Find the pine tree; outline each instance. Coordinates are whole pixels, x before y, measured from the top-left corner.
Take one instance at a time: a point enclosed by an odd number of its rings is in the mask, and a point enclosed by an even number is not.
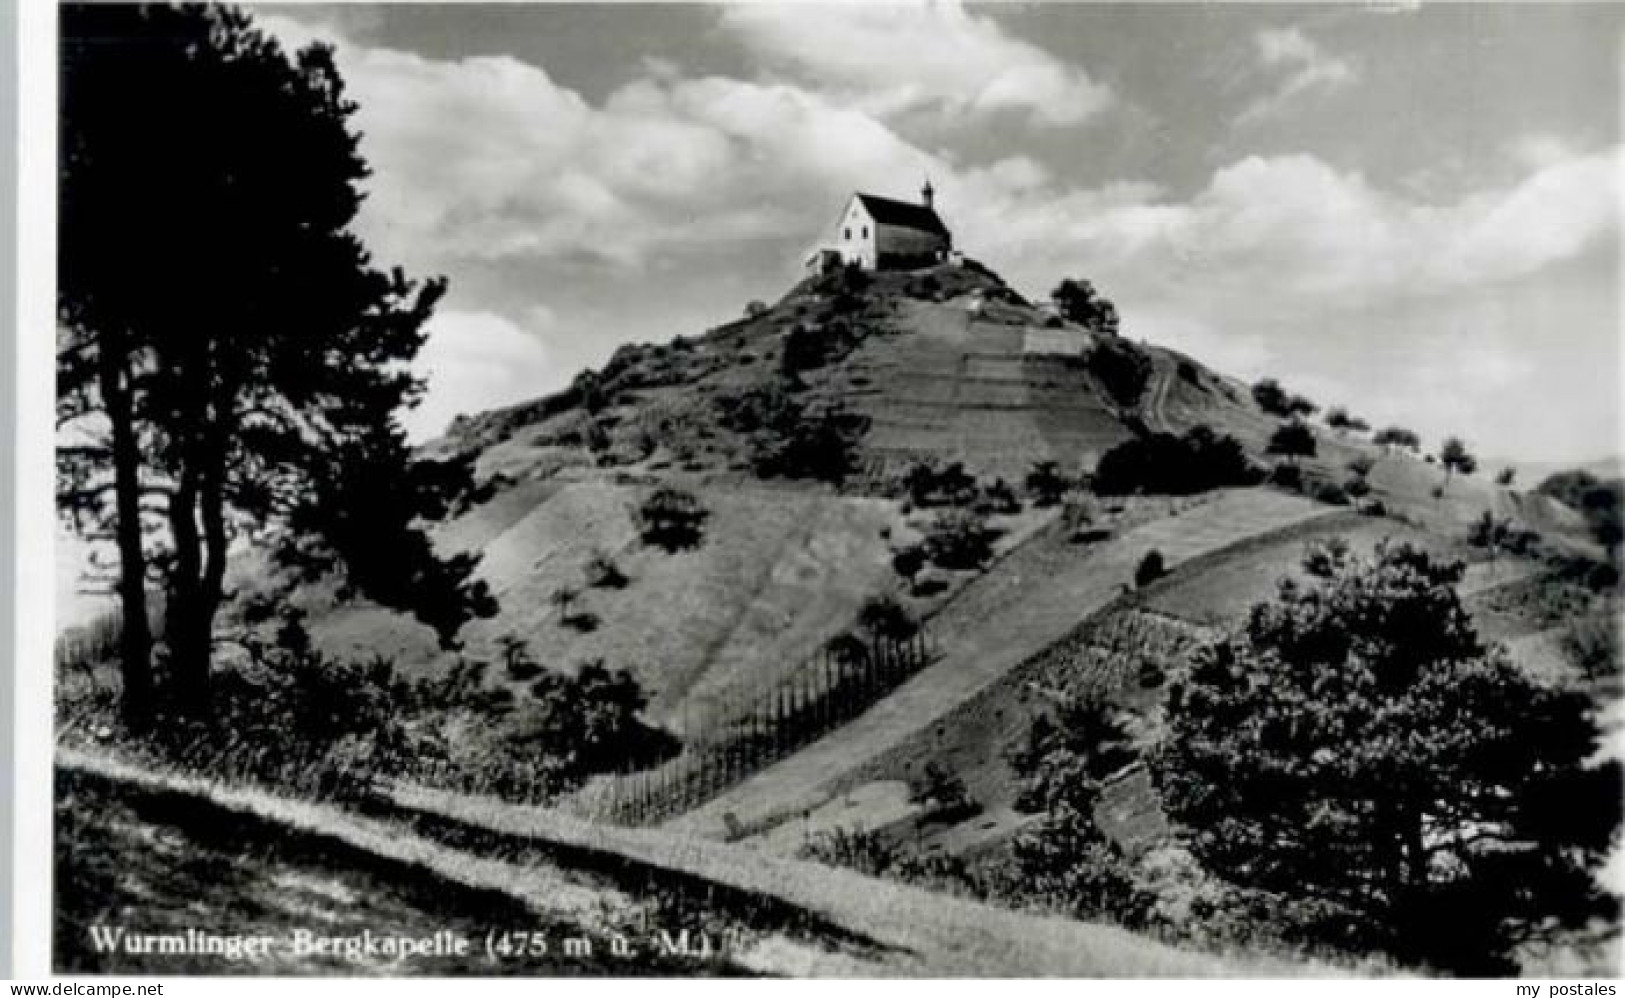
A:
[[[354,111],[328,47],[315,44],[291,57],[238,10],[220,6],[74,5],[63,8],[59,322],[59,423],[78,442],[59,453],[59,501],[89,533],[115,537],[126,631],[122,647],[127,717],[140,724],[152,708],[151,635],[144,630],[147,575],[163,585],[170,700],[197,714],[207,708],[215,619],[227,597],[223,585],[230,549],[241,540],[271,551],[301,579],[344,566],[346,588],[423,618],[449,648],[464,621],[496,610],[484,586],[471,580],[475,557],[436,555],[421,524],[440,517],[470,485],[470,464],[414,460],[397,417],[423,390],[408,368],[446,283],[378,269],[352,229],[368,170],[349,120]]]
[[[1620,821],[1619,766],[1589,764],[1599,739],[1586,696],[1536,684],[1478,636],[1456,590],[1464,569],[1407,545],[1383,545],[1369,561],[1356,558],[1344,547],[1316,552],[1306,563],[1309,583],[1283,582],[1277,598],[1254,607],[1243,631],[1199,653],[1188,679],[1170,693],[1167,736],[1156,763],[1170,815],[1188,828],[1193,851],[1210,870],[1243,887],[1294,903],[1278,907],[1297,931],[1316,941],[1384,949],[1402,961],[1472,974],[1505,973],[1517,943],[1552,927],[1575,927],[1616,912],[1592,878]]]

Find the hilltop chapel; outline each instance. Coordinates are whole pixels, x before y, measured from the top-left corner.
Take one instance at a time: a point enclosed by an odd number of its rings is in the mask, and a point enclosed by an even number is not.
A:
[[[840,265],[853,264],[867,270],[911,269],[944,261],[952,252],[952,235],[935,209],[933,188],[928,178],[921,191],[921,203],[915,204],[860,192],[851,196],[828,238],[809,254],[805,262],[809,271],[819,273]]]

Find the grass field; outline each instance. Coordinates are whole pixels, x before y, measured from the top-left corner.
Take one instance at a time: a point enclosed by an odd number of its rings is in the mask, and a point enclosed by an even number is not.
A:
[[[1336,973],[1328,966],[1249,957],[1200,954],[1160,944],[1115,927],[1009,910],[811,863],[774,856],[760,850],[657,829],[614,828],[585,823],[557,812],[403,788],[396,797],[405,806],[507,834],[604,850],[662,868],[676,869],[742,890],[773,895],[805,910],[821,913],[837,925],[883,948],[876,971],[884,976],[1005,977],[1289,976]]]
[[[402,786],[365,816],[326,805],[162,775],[73,750],[59,751],[59,889],[62,897],[57,964],[63,971],[175,972],[172,965],[98,962],[79,945],[88,926],[135,909],[154,933],[197,925],[278,935],[314,921],[333,930],[416,933],[444,929],[472,934],[512,924],[562,937],[625,935],[641,957],[625,960],[604,955],[527,959],[498,967],[346,965],[340,973],[468,972],[543,975],[655,973],[669,975],[756,973],[807,976],[1179,977],[1325,975],[1332,967],[1183,951],[1113,927],[1002,909],[739,847],[652,830],[613,828],[581,822],[557,812]],[[664,955],[646,941],[663,927],[723,941],[711,957]],[[334,971],[323,964],[283,960],[259,969],[288,975]],[[210,962],[189,970],[230,973],[238,968]]]
[[[1080,548],[1066,542],[1059,531],[1037,538],[970,585],[933,620],[935,638],[944,650],[943,658],[849,724],[792,757],[775,764],[701,808],[673,821],[672,827],[720,837],[724,832],[724,815],[731,813],[744,825],[755,826],[774,816],[784,819],[824,803],[838,779],[940,719],[1030,657],[1043,651],[1130,587],[1135,566],[1149,550],[1158,549],[1171,567],[1258,534],[1323,515],[1326,509],[1297,498],[1261,489],[1218,494],[1181,514],[1149,522],[1099,544]]]
[[[59,769],[56,814],[56,884],[55,967],[62,973],[348,975],[448,974],[471,975],[584,975],[721,972],[735,969],[728,963],[703,964],[644,951],[638,959],[612,959],[607,948],[609,933],[627,930],[638,915],[631,897],[591,888],[539,863],[498,874],[491,864],[445,851],[429,863],[366,822],[303,808],[326,819],[301,828],[259,809],[222,806],[208,796],[148,780],[144,786],[87,767]],[[113,927],[141,934],[179,934],[194,929],[220,935],[268,936],[277,941],[260,959],[232,958],[227,952],[177,955],[106,952],[95,944],[93,930]],[[468,955],[410,956],[300,952],[291,943],[300,930],[328,936],[427,937],[446,931],[476,941]],[[553,953],[493,961],[485,951],[484,936],[490,929],[542,931],[556,943]],[[594,956],[563,955],[563,938],[596,938]]]
[[[537,661],[567,672],[592,659],[630,671],[653,696],[653,717],[663,721],[769,684],[851,623],[863,600],[896,585],[883,532],[900,524],[894,504],[881,500],[742,488],[698,491],[709,514],[703,542],[695,549],[669,553],[642,544],[631,514],[647,489],[603,481],[579,481],[540,491],[530,510],[481,508],[475,524],[453,523],[450,537],[479,540],[483,558],[479,571],[501,603],[500,616],[468,625],[462,654],[495,661],[497,638],[511,634],[527,641]],[[335,609],[316,620],[311,630],[321,647],[345,657],[387,649],[411,672],[447,667],[453,658],[434,645],[431,632],[401,615],[365,605]],[[593,588],[585,580],[585,568],[595,553],[610,556],[628,579],[624,587]],[[565,587],[579,591],[575,623],[566,622],[549,598]]]

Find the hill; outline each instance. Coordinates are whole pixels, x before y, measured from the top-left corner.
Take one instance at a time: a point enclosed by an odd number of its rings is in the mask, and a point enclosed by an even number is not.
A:
[[[625,348],[556,395],[460,419],[426,453],[472,459],[481,488],[434,532],[442,550],[474,552],[502,612],[465,627],[463,648],[441,649],[426,626],[316,584],[293,592],[317,646],[343,659],[384,655],[410,676],[446,676],[468,661],[489,663],[484,682],[524,700],[532,675],[503,667],[517,647],[560,674],[594,662],[629,671],[649,700],[643,716],[679,737],[684,751],[656,768],[594,779],[563,807],[595,821],[663,826],[650,834],[735,842],[765,854],[802,855],[818,835],[871,834],[920,863],[972,863],[1003,848],[1034,816],[1020,810],[1011,756],[1061,701],[1096,697],[1112,707],[1139,752],[1159,737],[1162,703],[1189,648],[1239,621],[1297,570],[1307,544],[1338,539],[1360,550],[1400,540],[1470,563],[1463,591],[1478,627],[1544,683],[1579,683],[1566,638],[1577,621],[1604,618],[1618,603],[1587,571],[1605,558],[1581,513],[1550,496],[1444,470],[1427,457],[1375,445],[1367,434],[1308,422],[1312,453],[1283,458],[1270,450],[1283,418],[1260,407],[1252,387],[1174,351],[1081,327],[1034,306],[986,269],[969,261],[909,272],[839,272],[803,282],[770,307],[692,338]],[[1093,819],[1127,857],[1164,864],[1169,829],[1146,769],[1137,762],[1112,775]],[[1105,487],[1103,457],[1139,447],[1183,467],[1233,446],[1229,479],[1174,488]],[[923,631],[900,639],[880,636],[870,612],[877,603],[892,605]],[[1506,550],[1472,543],[1474,525],[1488,514],[1513,530]],[[953,809],[920,788],[945,773],[964,788]],[[694,509],[679,543],[651,525]],[[270,572],[244,563],[244,585],[264,584]],[[841,657],[842,642],[857,641],[862,664]]]
[[[836,274],[803,282],[761,313],[670,344],[624,347],[599,371],[584,372],[563,393],[458,420],[427,452],[472,455],[483,487],[481,499],[436,530],[440,547],[482,552],[481,574],[504,605],[500,616],[469,627],[464,655],[494,659],[501,636],[523,638],[550,666],[566,669],[596,659],[631,669],[653,695],[662,720],[773,681],[849,626],[864,599],[898,589],[889,564],[894,549],[930,522],[908,498],[904,477],[913,467],[958,464],[976,484],[1018,486],[1037,462],[1054,461],[1068,476],[1086,472],[1114,445],[1153,431],[1179,433],[1199,424],[1236,437],[1260,464],[1278,419],[1261,411],[1244,385],[1165,348],[1096,334],[1035,308],[988,270],[969,262],[904,273]],[[1436,498],[1444,473],[1408,455],[1382,455],[1366,441],[1321,430],[1318,454],[1303,464],[1310,481],[1341,482],[1347,462],[1362,455],[1373,459],[1372,494],[1395,516],[1445,536],[1457,533],[1487,508],[1557,536],[1580,535],[1579,524],[1558,505],[1460,475]],[[437,648],[429,628],[377,608],[334,600],[320,587],[300,594],[319,644],[340,655],[382,652],[417,670],[442,670],[455,658]],[[636,513],[642,499],[663,483],[691,492],[710,515],[705,542],[670,555],[640,541]],[[787,427],[815,425],[842,422],[850,441],[836,474],[788,466],[780,459]],[[1028,505],[990,516],[1005,551],[1054,517],[1057,511]],[[627,580],[622,587],[594,586],[586,576],[594,559],[612,563]],[[961,572],[935,600],[900,595],[918,615],[930,615],[966,578]],[[562,590],[578,595],[568,614],[549,601]],[[825,440],[790,440],[816,460]]]

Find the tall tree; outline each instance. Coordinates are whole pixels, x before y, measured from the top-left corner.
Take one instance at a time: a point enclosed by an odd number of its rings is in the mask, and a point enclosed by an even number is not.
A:
[[[1398,426],[1389,426],[1379,431],[1373,438],[1373,443],[1383,448],[1386,453],[1391,453],[1397,450],[1404,450],[1414,454],[1420,446],[1420,438],[1414,431]]]
[[[1119,316],[1114,304],[1100,295],[1090,281],[1067,278],[1063,280],[1050,294],[1060,316],[1091,331],[1107,335],[1117,335],[1119,331]]]
[[[63,8],[59,383],[64,438],[86,442],[61,449],[62,502],[116,535],[127,631],[122,649],[128,694],[136,698],[149,671],[144,602],[149,580],[163,587],[168,676],[177,700],[195,711],[207,704],[214,622],[224,600],[226,564],[237,541],[267,546],[303,577],[342,568],[346,587],[422,617],[449,646],[463,621],[495,610],[468,557],[438,558],[422,530],[469,485],[469,463],[415,461],[396,418],[423,390],[408,368],[446,284],[377,269],[352,228],[368,171],[330,48],[314,44],[291,57],[237,9],[215,6],[72,5]]]
[[[1317,442],[1312,430],[1300,420],[1294,419],[1280,425],[1267,442],[1266,453],[1284,455],[1292,464],[1296,465],[1300,457],[1313,457],[1317,452]]]
[[[1464,442],[1458,437],[1449,437],[1444,442],[1440,450],[1439,461],[1446,471],[1445,487],[1447,487],[1452,475],[1457,472],[1466,475],[1472,474],[1477,469],[1477,459],[1468,450]]]
[[[1234,883],[1283,900],[1275,907],[1313,941],[1383,949],[1404,961],[1475,974],[1505,973],[1516,945],[1530,937],[1615,916],[1616,903],[1592,879],[1620,823],[1619,765],[1590,763],[1599,738],[1587,695],[1540,686],[1479,639],[1456,590],[1464,569],[1406,545],[1381,545],[1370,560],[1351,557],[1347,544],[1318,550],[1305,563],[1308,582],[1283,581],[1276,600],[1256,605],[1242,631],[1198,653],[1187,681],[1170,694],[1167,737],[1155,763],[1170,814],[1189,829],[1193,850],[1208,868]]]

